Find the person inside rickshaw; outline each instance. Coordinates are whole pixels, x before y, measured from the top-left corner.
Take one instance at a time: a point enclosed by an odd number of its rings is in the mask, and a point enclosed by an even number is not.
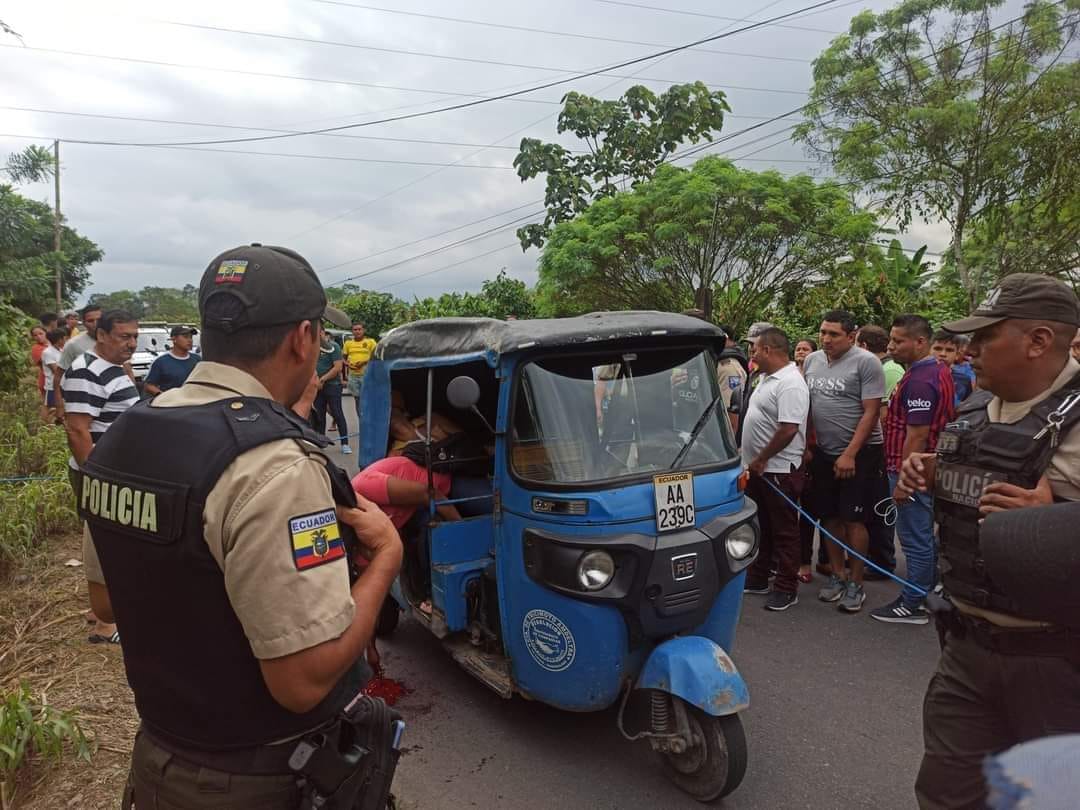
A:
[[[407,551],[411,549],[417,565],[417,578],[425,594],[430,592],[429,573],[430,553],[426,528],[430,520],[426,439],[427,421],[425,417],[411,417],[405,409],[403,396],[396,389],[391,396],[390,445],[387,456],[365,467],[351,480],[354,491],[379,505],[391,520],[401,535]],[[438,500],[465,500],[456,504],[436,505],[436,520],[452,521],[489,514],[493,511],[492,485],[486,474],[493,448],[474,439],[452,420],[436,412],[432,414],[431,448],[432,460],[431,482]],[[422,612],[431,613],[430,600],[423,600],[420,605]]]

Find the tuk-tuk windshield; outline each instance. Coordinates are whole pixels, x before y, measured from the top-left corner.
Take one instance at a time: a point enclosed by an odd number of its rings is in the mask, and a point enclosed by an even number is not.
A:
[[[696,426],[701,426],[691,447],[679,463],[679,468],[723,463],[735,458],[736,450],[727,415],[721,401],[713,356],[699,347],[615,353],[608,355],[566,355],[533,361],[522,367],[517,386],[511,451],[513,471],[522,479],[545,483],[576,484],[630,477],[669,469],[683,451]]]

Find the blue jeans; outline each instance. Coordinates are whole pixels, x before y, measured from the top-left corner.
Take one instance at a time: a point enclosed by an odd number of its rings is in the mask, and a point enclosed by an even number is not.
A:
[[[328,383],[318,392],[314,401],[311,413],[311,422],[313,427],[318,433],[326,434],[327,412],[332,416],[338,426],[341,446],[349,446],[348,429],[342,406],[342,393],[340,384]]]
[[[916,492],[913,496],[916,502],[906,501],[898,506],[896,529],[907,564],[907,580],[928,592],[934,588],[936,577],[936,551],[931,496],[927,493]],[[922,604],[925,597],[905,586],[901,594],[903,605],[912,609]],[[894,490],[900,475],[889,472],[890,491]]]

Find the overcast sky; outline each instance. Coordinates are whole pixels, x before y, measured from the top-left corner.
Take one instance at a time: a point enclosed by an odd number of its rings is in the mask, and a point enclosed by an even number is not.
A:
[[[673,81],[701,80],[727,92],[731,110],[723,135],[800,106],[810,83],[810,62],[861,8],[888,8],[890,0],[841,0],[832,8],[614,72],[637,79],[600,76],[466,109],[323,135],[185,148],[62,144],[62,208],[71,225],[103,247],[106,259],[93,268],[93,292],[195,283],[211,257],[225,249],[251,241],[290,246],[308,257],[328,286],[366,272],[356,283],[406,298],[474,289],[504,266],[512,276],[535,283],[537,251],[521,252],[511,226],[453,248],[413,258],[540,210],[543,179],[522,183],[510,167],[522,136],[553,140],[559,99],[569,89],[613,99],[637,82],[662,92]],[[808,6],[812,0],[631,0],[658,10],[596,0],[497,3],[484,0],[248,0],[168,2],[25,0],[0,4],[0,18],[22,35],[24,44],[4,35],[0,44],[0,156],[38,142],[54,139],[152,143],[230,139],[354,123],[436,108],[567,77],[745,25],[716,16],[764,19]],[[739,163],[747,168],[821,172],[798,147],[784,141]],[[718,153],[741,156],[783,139],[787,133],[740,149],[738,145],[783,128],[784,121],[731,140]],[[920,224],[903,241],[939,251],[946,245],[947,229]],[[586,35],[592,39],[468,24],[419,14]],[[51,186],[27,186],[24,193],[51,202]]]

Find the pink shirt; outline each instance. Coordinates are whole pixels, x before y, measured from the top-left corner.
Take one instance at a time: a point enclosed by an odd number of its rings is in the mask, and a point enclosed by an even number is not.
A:
[[[360,471],[352,480],[352,486],[355,492],[376,503],[391,520],[396,528],[401,529],[415,513],[417,506],[390,505],[387,487],[387,479],[391,477],[423,483],[427,483],[427,470],[402,456],[392,456],[375,462]],[[433,478],[434,486],[440,497],[446,498],[450,492],[451,476],[444,473],[434,473]]]

